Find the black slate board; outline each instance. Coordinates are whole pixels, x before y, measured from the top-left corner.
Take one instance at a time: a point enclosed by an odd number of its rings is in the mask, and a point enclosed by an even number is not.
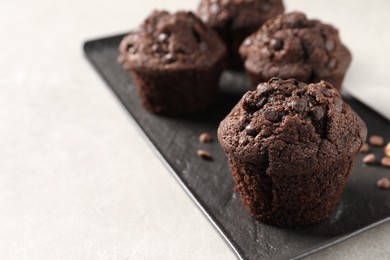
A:
[[[390,191],[379,190],[375,184],[378,179],[385,176],[390,177],[390,171],[377,165],[368,167],[361,164],[362,155],[358,155],[351,177],[336,211],[327,221],[313,226],[291,229],[283,229],[260,223],[247,214],[239,200],[239,196],[233,190],[233,183],[224,154],[217,141],[210,144],[199,144],[198,135],[205,131],[211,133],[216,141],[216,129],[219,123],[250,85],[244,74],[225,73],[222,78],[219,98],[214,106],[207,112],[196,115],[178,118],[159,117],[146,112],[141,106],[135,91],[131,78],[116,61],[118,54],[117,47],[123,35],[112,37],[86,42],[84,48],[87,58],[116,94],[145,135],[158,155],[190,196],[213,224],[240,259],[295,259],[307,256],[390,219]],[[380,134],[390,141],[390,122],[350,96],[343,97],[366,122],[369,128],[369,134]],[[210,151],[215,160],[208,162],[197,157],[196,152],[200,147]],[[381,147],[373,150],[380,159],[384,151]]]

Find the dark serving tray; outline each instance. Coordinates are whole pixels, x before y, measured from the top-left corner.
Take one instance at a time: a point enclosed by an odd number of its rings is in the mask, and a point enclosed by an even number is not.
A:
[[[257,221],[246,212],[240,202],[239,197],[233,190],[233,182],[225,156],[216,139],[216,132],[218,124],[249,87],[249,82],[243,74],[226,73],[222,76],[220,91],[216,104],[205,113],[178,118],[170,118],[153,115],[145,111],[141,106],[130,75],[117,64],[118,46],[123,35],[85,42],[84,48],[86,56],[97,71],[115,93],[138,125],[158,155],[185,190],[221,234],[240,259],[295,259],[304,257],[348,238],[390,219],[390,192],[378,189],[375,184],[379,178],[390,175],[390,171],[377,165],[368,167],[361,164],[362,155],[358,155],[353,172],[336,211],[328,220],[319,224],[301,228],[285,229],[267,225]],[[390,122],[350,96],[343,95],[345,99],[365,121],[369,128],[369,134],[380,134],[390,141]],[[215,141],[210,144],[200,144],[198,140],[199,133],[211,132]],[[206,161],[199,158],[196,153],[199,148],[208,150],[213,156],[213,161]],[[382,156],[382,147],[374,150],[378,157]]]

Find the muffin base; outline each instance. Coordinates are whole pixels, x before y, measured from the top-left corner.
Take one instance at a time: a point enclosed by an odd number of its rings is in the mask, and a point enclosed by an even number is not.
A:
[[[219,79],[223,68],[222,64],[218,64],[215,68],[206,71],[194,69],[181,70],[150,71],[133,69],[130,71],[135,81],[137,92],[141,100],[143,106],[150,112],[161,115],[173,116],[189,114],[195,113],[204,110],[214,101],[219,83]]]
[[[328,218],[335,210],[352,169],[353,162],[353,158],[351,157],[340,160],[328,162],[329,168],[320,170],[316,168],[303,169],[299,169],[293,166],[269,166],[267,159],[260,165],[256,165],[239,160],[238,158],[230,157],[229,162],[229,166],[232,172],[235,183],[235,189],[240,195],[241,200],[246,210],[257,219],[268,224],[285,227],[291,227],[308,225],[318,223]]]

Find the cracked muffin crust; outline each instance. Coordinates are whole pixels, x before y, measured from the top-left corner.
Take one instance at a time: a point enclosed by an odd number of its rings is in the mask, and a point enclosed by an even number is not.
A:
[[[218,139],[226,154],[235,182],[235,188],[239,193],[245,208],[255,217],[261,221],[280,226],[296,226],[317,223],[327,218],[335,209],[352,168],[355,156],[366,138],[367,131],[364,123],[354,111],[342,100],[338,91],[325,81],[308,85],[294,79],[284,80],[274,78],[257,86],[257,90],[247,92],[226,118],[220,124],[218,131]]]
[[[129,70],[135,80],[138,93],[145,108],[154,113],[166,115],[176,115],[192,113],[205,109],[214,99],[217,90],[220,75],[224,67],[226,48],[216,33],[191,12],[179,12],[172,14],[165,11],[154,11],[143,23],[138,29],[125,36],[119,47],[120,55],[118,59],[125,69]]]
[[[227,46],[228,52],[228,60],[229,68],[236,69],[243,69],[243,64],[238,51],[240,45],[245,38],[252,33],[258,30],[261,25],[270,18],[283,13],[284,11],[284,6],[282,0],[202,0],[198,8],[197,14],[204,22],[216,30]]]
[[[285,79],[292,78],[308,83],[314,83],[323,80],[330,82],[333,86],[340,90],[344,76],[351,62],[351,54],[347,48],[341,43],[337,29],[330,25],[322,23],[317,20],[309,20],[303,13],[297,12],[292,12],[275,17],[266,22],[258,31],[246,38],[240,48],[240,52],[241,56],[245,62],[245,68],[252,81],[255,86],[260,82],[264,82],[273,77],[277,77]]]

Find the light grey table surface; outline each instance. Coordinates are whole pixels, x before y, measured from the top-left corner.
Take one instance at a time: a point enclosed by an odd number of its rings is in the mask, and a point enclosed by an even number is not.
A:
[[[235,259],[234,254],[145,143],[119,102],[85,60],[81,49],[83,41],[124,32],[136,26],[154,8],[174,10],[181,8],[194,9],[198,1],[168,0],[161,1],[143,0],[79,1],[19,0],[1,0],[0,5],[0,221],[0,259]],[[344,40],[354,53],[354,61],[345,84],[351,92],[385,114],[390,115],[390,91],[386,81],[390,73],[390,36],[387,27],[390,23],[387,13],[390,9],[390,1],[380,0],[369,3],[365,1],[307,0],[291,0],[286,3],[289,10],[297,9],[306,11],[310,17],[316,17],[337,25]],[[387,223],[314,255],[309,259],[390,259],[390,223]]]

